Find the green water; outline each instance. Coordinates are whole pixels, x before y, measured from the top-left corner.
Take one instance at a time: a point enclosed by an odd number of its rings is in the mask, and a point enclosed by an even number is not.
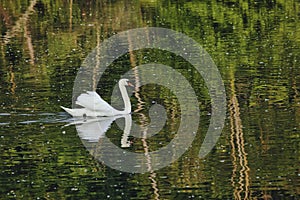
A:
[[[1,32],[0,79],[0,199],[264,199],[299,199],[300,193],[300,136],[300,0],[230,1],[97,1],[51,1],[16,1],[0,0],[0,28]],[[211,108],[210,98],[202,78],[189,63],[172,53],[156,50],[142,50],[126,54],[114,62],[105,72],[97,86],[97,91],[109,103],[112,92],[112,87],[125,72],[135,66],[152,62],[159,62],[172,67],[184,75],[194,89],[198,97],[200,113],[200,123],[196,138],[192,145],[177,161],[162,169],[142,174],[127,173],[112,169],[97,161],[85,147],[86,143],[80,139],[74,125],[65,126],[72,121],[68,115],[60,109],[60,104],[71,108],[73,84],[77,73],[85,57],[102,41],[122,31],[146,26],[167,28],[183,33],[197,41],[210,55],[218,67],[225,85],[227,100],[227,115],[223,131],[215,147],[205,158],[199,159],[198,153],[209,124]],[[159,103],[166,108],[168,120],[160,133],[146,140],[130,137],[131,147],[126,150],[134,152],[154,151],[168,144],[174,138],[180,122],[180,109],[175,95],[165,87],[150,84],[142,87],[132,95],[131,100],[133,108],[132,121],[142,126],[149,123],[148,110],[153,103]],[[120,146],[122,132],[115,122],[105,134],[115,145]],[[101,140],[93,146],[102,145]]]

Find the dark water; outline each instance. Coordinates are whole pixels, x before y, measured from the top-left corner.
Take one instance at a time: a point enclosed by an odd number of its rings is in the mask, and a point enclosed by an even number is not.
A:
[[[0,66],[0,199],[299,199],[300,193],[299,143],[300,117],[300,6],[299,0],[283,1],[110,1],[1,1],[0,8],[1,51]],[[112,87],[125,72],[137,65],[153,62],[158,62],[172,67],[184,75],[194,89],[199,101],[200,117],[200,124],[195,140],[190,148],[176,161],[164,168],[142,174],[121,172],[96,161],[85,146],[93,152],[100,146],[102,140],[90,142],[80,139],[74,125],[64,126],[72,122],[69,116],[59,108],[60,104],[71,108],[73,86],[76,75],[85,57],[102,41],[122,31],[145,26],[168,28],[183,33],[197,41],[211,56],[219,69],[225,85],[227,100],[227,115],[223,131],[213,150],[204,158],[199,158],[198,153],[208,127],[211,109],[211,100],[203,80],[190,64],[174,54],[158,50],[148,50],[134,51],[123,56],[117,60],[106,70],[97,86],[97,90],[108,103],[113,92]],[[133,92],[131,99],[133,109],[132,122],[143,127],[151,122],[148,112],[151,106],[158,103],[166,108],[167,121],[160,133],[148,139],[129,136],[130,147],[125,150],[136,152],[154,151],[166,145],[174,138],[180,122],[180,109],[177,97],[165,87],[149,84]],[[125,123],[121,119],[112,123],[105,135],[115,144],[120,147],[123,133],[118,124]]]

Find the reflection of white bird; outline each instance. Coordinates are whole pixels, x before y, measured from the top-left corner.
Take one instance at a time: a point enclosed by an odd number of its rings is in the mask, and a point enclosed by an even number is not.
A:
[[[117,117],[102,117],[100,118],[87,118],[86,120],[80,121],[75,121],[76,127],[78,134],[80,138],[88,141],[89,142],[98,142],[99,139],[105,137],[105,133],[107,132],[110,127],[112,123],[116,118]]]
[[[89,143],[94,143],[99,141],[99,139],[105,137],[105,133],[107,132],[111,125],[113,121],[117,119],[122,118],[124,117],[125,121],[125,125],[121,141],[121,147],[130,147],[130,141],[128,141],[128,139],[130,132],[132,123],[132,119],[130,114],[126,114],[128,115],[122,115],[106,117],[90,118],[88,118],[77,120],[67,125],[67,126],[72,125],[76,125],[76,128],[78,132],[79,137]]]
[[[74,117],[91,116],[91,117],[102,116],[113,116],[125,114],[129,114],[131,111],[131,105],[129,97],[127,92],[125,86],[132,86],[132,84],[127,80],[129,79],[120,79],[119,82],[119,87],[124,103],[125,107],[126,108],[122,111],[117,110],[110,105],[100,97],[97,93],[93,91],[89,91],[80,95],[77,99],[75,103],[78,105],[82,106],[83,108],[70,109],[65,107],[61,106],[64,110]]]

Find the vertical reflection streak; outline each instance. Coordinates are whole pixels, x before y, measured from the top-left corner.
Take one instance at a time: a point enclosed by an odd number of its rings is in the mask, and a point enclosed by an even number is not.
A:
[[[97,77],[96,79],[98,72],[98,70],[100,66],[100,54],[101,56],[100,48],[101,50],[100,45],[100,31],[98,27],[97,25],[96,36],[97,34],[97,40],[96,57],[96,66],[94,66],[93,71],[92,81],[93,85],[92,87],[95,92],[97,88],[97,84],[99,80],[97,80]]]
[[[73,8],[73,0],[70,0],[70,4],[69,11],[70,9],[69,13],[70,11],[69,16],[69,29],[71,33],[72,31],[72,22],[73,24],[72,20]]]
[[[147,143],[147,132],[148,130],[146,125],[147,123],[147,118],[143,113],[139,113],[141,125],[141,130],[143,130],[143,134],[141,139],[146,157],[148,170],[150,174],[149,179],[151,181],[151,185],[154,192],[155,198],[157,200],[159,200],[159,192],[158,185],[156,179],[156,173],[153,171],[151,157],[149,153],[149,146]],[[133,69],[135,81],[135,97],[136,97],[138,101],[137,105],[137,109],[133,111],[136,113],[139,111],[143,110],[143,106],[145,103],[140,96],[139,89],[141,84],[140,83],[139,73],[137,68],[136,67],[136,57],[133,52],[132,49],[133,49],[132,44],[132,39],[129,34],[128,37],[129,51],[131,67],[133,68]]]
[[[235,154],[236,154],[235,148],[234,135],[235,137],[234,122],[233,117],[230,117],[230,124],[231,132],[230,136],[231,152],[233,167],[231,180],[232,186],[234,189],[234,199],[239,199],[237,194],[237,190],[235,186],[235,181],[237,169],[237,158]],[[232,104],[230,104],[230,116],[233,116],[234,111],[233,108]]]
[[[35,63],[34,48],[32,42],[31,34],[30,29],[29,31],[27,26],[28,26],[27,22],[29,21],[26,21],[26,24],[24,26],[24,36],[27,42],[27,45],[29,53],[30,58],[29,61],[31,65],[34,65]]]
[[[246,200],[250,198],[249,195],[250,191],[249,190],[250,181],[249,180],[249,174],[250,168],[248,167],[247,154],[245,150],[245,143],[244,136],[242,128],[242,122],[240,116],[240,112],[239,103],[235,93],[235,86],[233,78],[230,85],[232,92],[230,102],[230,123],[231,129],[230,142],[232,149],[231,155],[232,157],[233,168],[231,180],[234,191],[234,197],[239,200],[244,199]],[[235,184],[235,179],[237,176],[237,172],[238,168],[240,168],[239,172],[239,176],[238,185]],[[242,193],[244,193],[244,197],[242,197]]]
[[[9,80],[11,84],[11,88],[10,88],[12,96],[13,95],[15,95],[15,90],[17,86],[16,85],[15,78],[15,74],[13,70],[13,66],[11,64],[9,68],[10,79],[11,80]]]
[[[10,41],[12,37],[16,36],[16,34],[21,32],[22,30],[22,25],[25,29],[27,23],[29,19],[29,15],[33,12],[34,12],[34,6],[36,5],[37,1],[38,0],[33,0],[29,2],[31,3],[30,4],[27,9],[25,13],[17,20],[15,24],[10,30],[6,32],[5,36],[3,37],[4,43],[4,44],[8,44]]]

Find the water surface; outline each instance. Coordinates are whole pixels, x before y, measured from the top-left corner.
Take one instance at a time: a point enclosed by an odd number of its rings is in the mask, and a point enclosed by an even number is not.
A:
[[[299,0],[285,1],[166,1],[41,1],[15,2],[0,0],[1,55],[0,62],[0,174],[0,199],[299,199],[300,190],[299,151],[300,107],[300,23],[299,15],[300,5]],[[64,126],[72,122],[69,116],[60,109],[60,105],[71,106],[73,84],[77,73],[85,57],[102,41],[119,32],[145,26],[163,27],[181,32],[197,41],[211,56],[220,71],[225,85],[228,105],[226,122],[221,136],[213,150],[202,160],[197,155],[209,124],[211,100],[202,77],[183,59],[171,53],[158,50],[142,50],[129,53],[116,60],[106,71],[96,86],[99,93],[106,101],[111,102],[112,87],[125,72],[135,66],[152,62],[156,62],[171,66],[184,75],[195,90],[198,97],[200,113],[200,125],[192,146],[177,161],[162,169],[142,174],[127,173],[112,169],[98,162],[84,146],[99,147],[101,140],[88,143],[80,138],[74,125]],[[180,122],[180,109],[176,96],[165,87],[150,84],[142,87],[133,93],[131,99],[133,106],[132,122],[143,127],[150,123],[149,108],[155,104],[163,105],[166,110],[167,122],[159,133],[148,139],[129,136],[130,147],[125,149],[134,152],[143,152],[156,150],[166,145],[173,139]],[[122,132],[118,124],[125,123],[121,119],[112,123],[106,134],[113,143],[121,148]]]

